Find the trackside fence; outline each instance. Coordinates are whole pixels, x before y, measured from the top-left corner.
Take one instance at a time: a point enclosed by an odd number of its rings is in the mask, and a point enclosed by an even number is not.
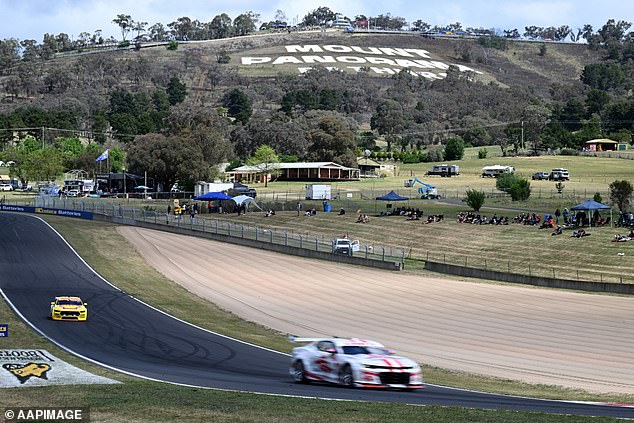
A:
[[[47,197],[40,197],[34,199],[34,207],[42,207],[91,212],[95,214],[111,218],[118,222],[132,224],[142,223],[151,224],[157,227],[167,227],[213,235],[236,240],[252,241],[249,245],[255,242],[265,248],[266,244],[276,246],[275,250],[285,247],[291,250],[299,250],[301,256],[301,250],[318,254],[305,254],[312,257],[327,258],[336,257],[335,261],[342,261],[371,266],[397,270],[403,269],[405,260],[405,248],[400,248],[363,244],[359,245],[359,251],[354,253],[352,257],[334,254],[333,240],[315,236],[293,233],[287,230],[255,225],[236,223],[225,220],[205,217],[185,215],[174,215],[147,209],[141,209],[127,206],[121,203],[116,203]]]

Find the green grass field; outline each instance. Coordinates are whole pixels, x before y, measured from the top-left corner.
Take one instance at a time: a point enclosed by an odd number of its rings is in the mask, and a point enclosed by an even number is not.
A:
[[[92,421],[129,422],[172,421],[268,422],[312,421],[317,422],[337,420],[347,422],[399,422],[422,421],[439,422],[476,421],[499,422],[608,422],[616,419],[548,415],[535,413],[492,411],[439,407],[418,407],[395,404],[380,404],[287,398],[187,388],[140,380],[113,372],[84,362],[58,349],[36,335],[10,311],[3,301],[0,305],[0,321],[9,323],[11,336],[0,341],[0,348],[42,348],[73,364],[97,374],[117,379],[125,383],[119,385],[22,388],[2,390],[0,397],[0,406],[61,406],[90,407]],[[287,352],[291,346],[283,335],[249,322],[245,322],[184,290],[150,268],[115,230],[113,225],[52,217],[46,217],[53,224],[97,271],[121,288],[166,311],[204,327]],[[428,383],[445,384],[479,390],[548,398],[601,401],[634,402],[634,397],[618,395],[599,395],[549,386],[527,385],[508,380],[488,378],[426,367],[425,372]]]

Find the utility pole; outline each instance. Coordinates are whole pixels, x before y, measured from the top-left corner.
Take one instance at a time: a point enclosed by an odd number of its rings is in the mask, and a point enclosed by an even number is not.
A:
[[[525,149],[524,140],[524,122],[522,119],[521,124],[521,143],[522,149]]]

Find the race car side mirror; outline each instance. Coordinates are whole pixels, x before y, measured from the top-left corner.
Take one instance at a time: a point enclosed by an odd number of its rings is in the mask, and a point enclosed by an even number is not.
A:
[[[325,351],[330,354],[334,354],[333,355],[337,353],[336,349],[334,348],[327,348]]]
[[[87,303],[83,303],[84,307],[85,306],[89,305]]]
[[[55,302],[54,301],[49,304],[54,305],[55,305]]]

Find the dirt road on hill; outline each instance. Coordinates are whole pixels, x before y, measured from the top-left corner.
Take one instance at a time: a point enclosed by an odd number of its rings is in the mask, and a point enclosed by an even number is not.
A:
[[[356,337],[378,340],[400,352],[429,365],[536,383],[561,385],[598,392],[634,393],[634,298],[621,297],[440,279],[312,260],[191,237],[131,227],[119,227],[119,231],[153,267],[190,291],[246,319],[293,335]]]

